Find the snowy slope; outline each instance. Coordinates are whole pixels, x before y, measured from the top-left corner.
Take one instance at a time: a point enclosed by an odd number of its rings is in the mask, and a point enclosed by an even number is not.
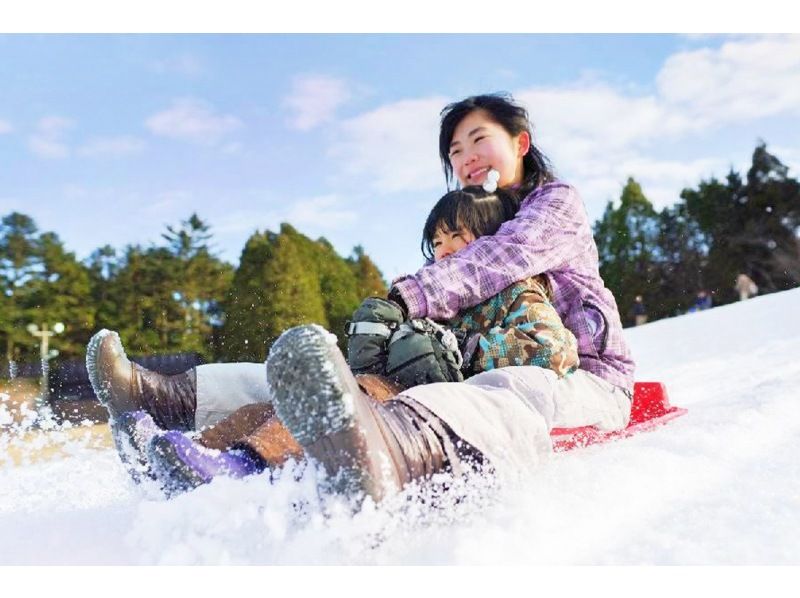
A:
[[[414,509],[402,500],[351,516],[341,514],[323,518],[314,490],[314,472],[287,472],[270,484],[267,474],[242,481],[222,480],[168,502],[130,485],[114,453],[75,446],[69,458],[0,470],[0,564],[214,563],[399,564],[800,564],[800,348],[800,289],[654,323],[625,331],[638,363],[637,379],[666,381],[673,404],[689,408],[689,414],[658,430],[621,441],[554,456],[516,486],[488,492],[476,483],[466,499],[444,510]]]

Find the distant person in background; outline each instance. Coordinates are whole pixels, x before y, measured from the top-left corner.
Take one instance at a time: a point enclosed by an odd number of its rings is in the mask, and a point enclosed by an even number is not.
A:
[[[706,310],[712,308],[712,299],[708,292],[702,289],[698,291],[698,292],[693,306],[689,309],[689,313]]]
[[[748,275],[744,273],[740,273],[737,277],[734,289],[739,293],[739,297],[741,301],[754,297],[758,292],[758,287]]]
[[[632,309],[634,317],[635,322],[635,326],[639,326],[645,324],[648,318],[646,307],[643,302],[643,298],[641,295],[637,295],[635,298],[633,309]]]

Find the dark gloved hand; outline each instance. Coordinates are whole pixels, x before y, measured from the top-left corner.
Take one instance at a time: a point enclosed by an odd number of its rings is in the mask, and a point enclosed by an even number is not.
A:
[[[478,351],[478,346],[481,336],[479,332],[472,332],[468,333],[462,330],[456,330],[455,332],[458,339],[459,349],[462,355],[463,363],[460,370],[467,376],[472,373],[472,365]]]
[[[402,312],[404,320],[408,318],[408,309],[406,304],[402,296],[399,291],[396,287],[392,287],[389,291],[388,296],[388,300],[393,302],[398,305]]]
[[[405,388],[436,382],[459,382],[464,380],[461,370],[462,358],[454,332],[426,318],[412,320],[402,323],[389,342],[385,375]]]
[[[348,339],[347,348],[349,366],[354,374],[370,373],[375,374],[385,374],[388,340],[397,329],[404,319],[402,311],[398,305],[392,301],[376,297],[366,298],[352,316],[352,320],[346,324],[345,333]]]

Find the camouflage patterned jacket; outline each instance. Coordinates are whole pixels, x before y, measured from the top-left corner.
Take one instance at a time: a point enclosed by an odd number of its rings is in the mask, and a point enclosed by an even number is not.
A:
[[[487,301],[465,310],[447,324],[451,327],[470,333],[479,332],[478,346],[470,368],[464,371],[465,375],[472,375],[495,368],[518,365],[532,365],[551,369],[562,377],[574,371],[579,365],[576,337],[565,326],[550,301],[549,285],[545,276],[540,275],[516,283],[508,287]]]

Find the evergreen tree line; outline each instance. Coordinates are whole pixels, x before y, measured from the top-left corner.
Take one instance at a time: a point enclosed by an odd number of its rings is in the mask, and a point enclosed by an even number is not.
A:
[[[25,327],[63,322],[67,329],[52,341],[64,358],[83,356],[89,336],[102,327],[119,331],[130,354],[196,352],[209,361],[263,361],[272,342],[286,327],[315,322],[337,333],[341,342],[343,326],[364,297],[386,294],[386,285],[374,262],[357,246],[348,258],[341,258],[326,239],[311,240],[286,223],[276,232],[256,232],[247,240],[237,269],[218,258],[212,250],[210,227],[195,214],[178,226],[167,226],[159,246],[130,245],[119,251],[107,245],[96,250],[83,263],[67,250],[55,232],[40,232],[30,216],[14,212],[0,220],[0,360],[37,361],[39,342]],[[736,300],[733,284],[738,273],[746,273],[758,284],[761,294],[792,288],[800,285],[800,183],[788,175],[788,169],[760,143],[756,148],[746,178],[731,170],[723,182],[713,178],[683,190],[677,203],[657,212],[633,177],[627,181],[618,203],[610,202],[594,227],[603,278],[616,297],[623,320],[630,323],[635,295],[642,295],[651,320],[686,312],[700,289],[708,290],[717,306]]]
[[[618,203],[609,202],[601,219],[594,224],[594,234],[600,258],[600,272],[607,286],[615,295],[624,323],[633,323],[631,310],[636,296],[641,294],[651,320],[685,313],[693,303],[698,291],[704,290],[711,295],[714,305],[723,305],[739,299],[733,287],[739,273],[745,273],[758,285],[760,295],[800,286],[800,182],[788,176],[788,168],[760,142],[754,150],[751,165],[744,178],[732,168],[723,182],[714,178],[701,181],[697,187],[684,189],[677,203],[657,212],[634,178],[629,178]]]
[[[67,251],[56,233],[39,231],[32,217],[14,211],[0,221],[0,361],[34,362],[39,360],[39,340],[29,333],[27,325],[50,326],[62,321],[66,330],[50,341],[60,352],[59,358],[83,357],[89,337],[102,327],[118,331],[131,355],[188,352],[199,353],[206,361],[264,361],[270,343],[288,326],[315,322],[339,334],[364,296],[386,294],[386,286],[378,269],[359,246],[349,258],[342,258],[325,239],[311,240],[284,223],[278,233],[256,232],[246,241],[238,269],[218,258],[212,249],[210,227],[195,214],[178,226],[167,226],[160,244],[150,246],[130,245],[119,251],[109,246],[98,248],[83,262]]]

